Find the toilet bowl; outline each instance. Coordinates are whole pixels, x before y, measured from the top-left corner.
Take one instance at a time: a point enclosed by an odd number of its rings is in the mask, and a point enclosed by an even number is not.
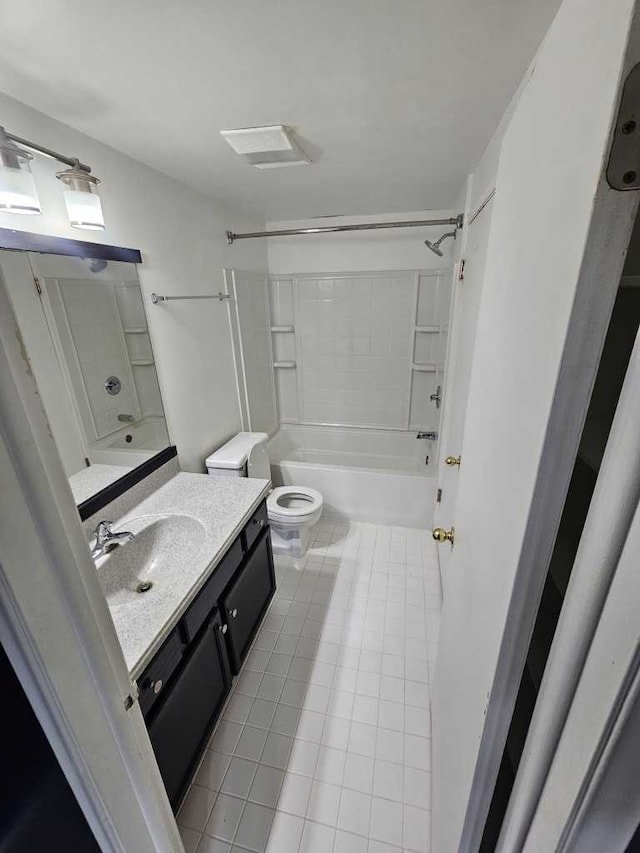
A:
[[[322,514],[323,500],[321,493],[310,487],[290,485],[273,488],[267,499],[267,510],[271,531],[273,552],[295,557],[303,556],[307,550],[313,526],[318,522]],[[240,432],[206,459],[206,466],[209,474],[220,476],[251,477],[270,479],[270,469],[267,451],[268,434],[264,433]]]
[[[274,489],[267,498],[267,510],[272,533],[272,545],[276,553],[285,553],[291,556],[304,556],[308,547],[312,529],[321,517],[323,505],[323,498],[319,491],[309,487],[293,486],[282,486]]]

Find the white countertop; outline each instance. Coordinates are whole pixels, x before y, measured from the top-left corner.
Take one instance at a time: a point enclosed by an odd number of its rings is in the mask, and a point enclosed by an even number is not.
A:
[[[242,529],[252,513],[269,492],[270,482],[262,479],[222,477],[183,473],[179,473],[114,523],[115,530],[126,529],[128,521],[147,515],[173,515],[190,516],[202,524],[205,530],[204,540],[197,553],[184,563],[179,561],[180,547],[179,537],[170,547],[175,547],[178,566],[169,580],[148,593],[137,596],[135,602],[109,607],[129,671],[133,679],[139,676],[189,605]],[[108,564],[98,570],[99,579],[101,571],[108,571]]]
[[[129,466],[122,466],[98,464],[93,464],[69,477],[69,481],[76,504],[81,503],[117,480],[133,468]]]

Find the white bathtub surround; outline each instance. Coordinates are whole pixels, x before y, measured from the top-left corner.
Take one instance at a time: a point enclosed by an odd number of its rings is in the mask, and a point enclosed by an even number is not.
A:
[[[439,412],[429,398],[442,383],[451,291],[451,271],[445,266],[437,270],[363,271],[344,273],[313,273],[271,277],[269,290],[275,387],[280,422],[405,429],[411,426],[438,430]]]
[[[402,430],[371,430],[355,428],[315,427],[300,425],[283,425],[268,444],[273,485],[297,485],[313,487],[323,495],[325,515],[384,524],[403,524],[424,528],[430,524],[433,508],[435,481],[435,467],[424,463],[428,454],[433,460],[434,442],[416,439],[416,433]]]
[[[314,540],[304,560],[276,559],[278,590],[178,817],[186,853],[249,850],[259,853],[429,853],[430,803],[430,714],[429,673],[436,655],[440,612],[440,589],[435,550],[427,531],[358,523],[334,523],[324,520],[314,528]]]

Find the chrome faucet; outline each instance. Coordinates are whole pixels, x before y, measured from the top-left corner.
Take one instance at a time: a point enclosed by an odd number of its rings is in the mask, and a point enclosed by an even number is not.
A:
[[[94,532],[95,542],[91,549],[91,556],[95,559],[108,553],[119,545],[134,539],[134,533],[127,531],[113,532],[111,528],[113,523],[102,519],[97,526]]]

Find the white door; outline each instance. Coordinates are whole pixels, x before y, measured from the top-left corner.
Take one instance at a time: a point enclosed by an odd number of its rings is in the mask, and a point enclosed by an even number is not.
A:
[[[433,692],[433,849],[441,853],[477,851],[503,749],[532,626],[577,447],[580,431],[636,208],[636,193],[616,193],[608,187],[603,177],[622,76],[640,57],[635,41],[628,47],[635,0],[565,0],[544,42],[505,135],[499,160],[482,298],[476,336],[454,518],[455,542],[449,566]]]
[[[446,412],[444,417],[439,450],[440,458],[460,456],[462,444],[476,334],[476,328],[483,283],[490,222],[493,202],[489,201],[467,226],[463,279],[454,281],[455,295],[453,318],[454,337],[452,342],[445,395]],[[434,526],[450,528],[454,523],[459,471],[458,465],[449,466],[441,463],[441,474],[439,483],[441,498],[434,515]],[[448,568],[451,552],[448,547],[440,552],[440,565],[444,595],[446,595]]]

